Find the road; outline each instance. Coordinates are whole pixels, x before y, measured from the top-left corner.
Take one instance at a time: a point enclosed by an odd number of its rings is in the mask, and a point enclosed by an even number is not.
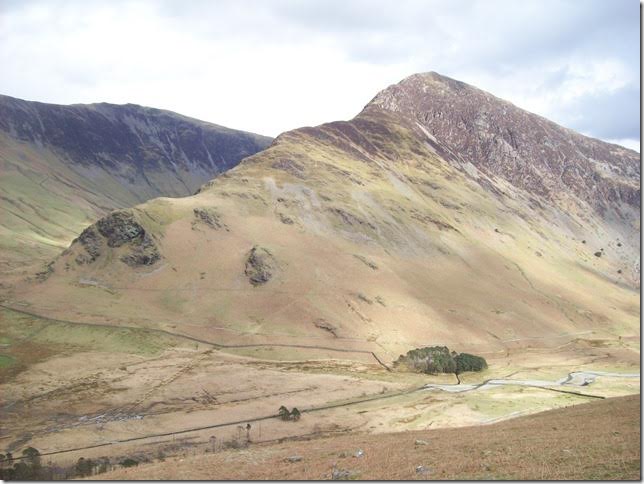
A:
[[[426,390],[438,390],[453,393],[463,393],[478,390],[483,390],[501,386],[520,386],[536,388],[594,398],[606,398],[602,396],[589,394],[573,391],[564,390],[560,387],[585,387],[590,385],[595,382],[596,377],[615,378],[640,378],[640,373],[614,373],[595,371],[575,371],[570,373],[565,377],[554,381],[540,380],[490,379],[478,384],[428,384],[423,387]]]

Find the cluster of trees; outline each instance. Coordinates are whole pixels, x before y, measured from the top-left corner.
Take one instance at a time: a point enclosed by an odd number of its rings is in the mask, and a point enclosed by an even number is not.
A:
[[[476,372],[481,371],[487,368],[487,363],[485,359],[479,356],[474,355],[466,353],[459,353],[454,358],[456,365],[456,373],[458,374],[469,371]]]
[[[32,447],[28,447],[22,451],[22,455],[16,458],[10,453],[5,454],[7,455],[0,454],[0,478],[3,480],[52,480],[52,473],[50,467],[42,467],[40,451]]]
[[[104,473],[114,468],[116,464],[112,464],[107,456],[97,459],[81,458],[73,465],[66,467],[54,466],[50,461],[47,465],[42,464],[40,452],[31,446],[22,451],[20,457],[15,457],[10,453],[0,455],[0,479],[5,481],[18,480],[34,481],[39,480],[65,480],[86,477]],[[127,457],[118,464],[124,467],[138,466],[138,461]]]
[[[451,351],[445,346],[433,346],[414,349],[399,357],[394,364],[397,366],[404,366],[412,370],[429,374],[448,373],[453,373],[457,375],[465,372],[474,371],[481,371],[487,368],[487,363],[485,359],[479,356],[466,353],[458,353]]]
[[[285,421],[295,421],[299,420],[301,416],[301,412],[295,407],[290,411],[284,406],[280,406],[278,413],[279,418]]]
[[[89,458],[87,459],[80,457],[74,468],[74,477],[86,477],[107,472],[109,470],[113,467],[108,458],[103,458],[95,460]],[[119,465],[124,465],[122,461]]]

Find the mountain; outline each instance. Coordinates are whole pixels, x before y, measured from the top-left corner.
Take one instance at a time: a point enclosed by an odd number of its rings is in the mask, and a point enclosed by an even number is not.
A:
[[[242,158],[260,151],[270,143],[270,138],[226,128],[169,112],[130,104],[126,105],[98,104],[65,106],[26,101],[0,95],[0,191],[3,203],[0,207],[0,248],[4,261],[3,270],[19,267],[32,261],[50,259],[67,246],[80,231],[113,209],[129,207],[156,197],[175,197],[191,195],[201,184],[237,164]]]
[[[12,301],[55,317],[157,328],[220,343],[267,343],[314,345],[375,352],[390,362],[403,352],[422,345],[440,344],[482,354],[514,347],[559,346],[584,334],[630,336],[639,334],[639,155],[633,151],[583,136],[525,111],[476,88],[434,73],[416,74],[380,92],[354,119],[284,132],[266,149],[202,186],[196,195],[176,199],[160,198],[110,214],[85,230],[39,277],[16,288]]]

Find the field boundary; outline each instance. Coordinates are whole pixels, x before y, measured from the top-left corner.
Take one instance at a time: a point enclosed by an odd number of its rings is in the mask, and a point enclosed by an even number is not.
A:
[[[152,333],[158,333],[177,338],[184,339],[203,344],[209,345],[216,349],[235,349],[269,347],[280,347],[306,349],[314,349],[345,353],[354,353],[371,355],[378,364],[390,372],[393,370],[381,360],[373,351],[365,350],[338,348],[316,345],[307,345],[283,343],[260,343],[229,345],[202,339],[180,333],[174,333],[163,329],[157,328],[136,327],[121,325],[113,325],[102,323],[87,323],[53,318],[41,315],[2,304],[0,304],[0,308],[16,312],[25,315],[48,321],[64,324],[92,327],[99,327],[111,329],[122,329]]]

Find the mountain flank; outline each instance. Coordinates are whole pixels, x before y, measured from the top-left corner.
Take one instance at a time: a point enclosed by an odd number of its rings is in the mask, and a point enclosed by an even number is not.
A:
[[[183,116],[172,112],[130,104],[53,105],[0,96],[0,170],[2,174],[1,193],[0,239],[5,271],[37,261],[50,259],[70,242],[82,229],[114,209],[129,207],[156,197],[179,197],[193,194],[200,185],[236,165],[240,160],[265,148],[271,142],[270,138],[227,128]]]
[[[138,236],[115,246],[96,224],[101,250],[95,259],[81,236],[52,265],[43,282],[29,282],[15,294],[20,302],[62,317],[70,306],[77,315],[95,322],[136,320],[139,325],[168,329],[211,341],[245,343],[332,344],[341,348],[375,352],[390,362],[410,349],[441,344],[479,356],[517,346],[557,346],[591,331],[631,337],[639,332],[639,156],[636,152],[582,136],[475,88],[432,72],[412,76],[378,94],[354,119],[282,133],[270,146],[202,186],[194,196],[174,199],[160,198],[131,208],[119,220],[135,222]],[[202,213],[214,213],[213,224],[204,224]],[[137,257],[143,248],[155,257]]]

